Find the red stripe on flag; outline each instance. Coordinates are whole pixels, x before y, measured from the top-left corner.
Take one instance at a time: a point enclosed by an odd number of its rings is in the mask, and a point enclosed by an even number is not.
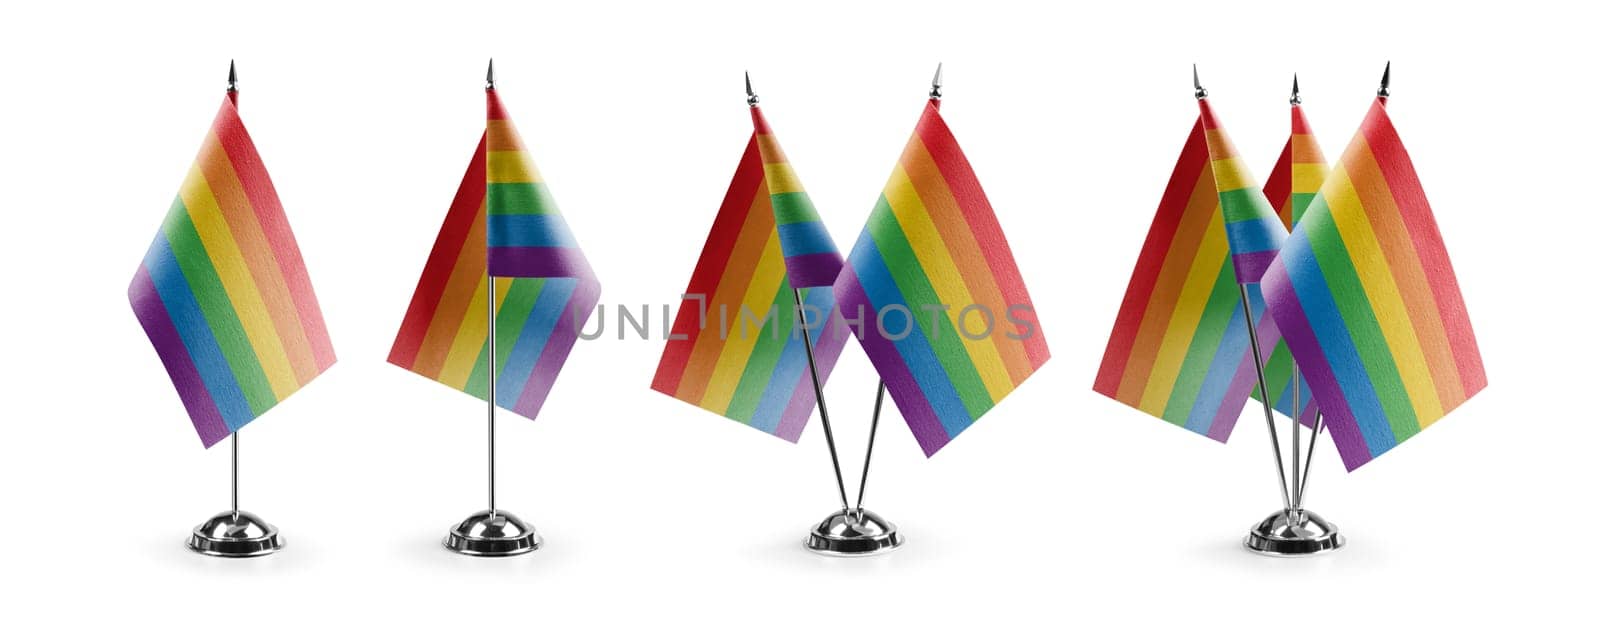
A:
[[[1380,97],[1373,105],[1361,127],[1409,233],[1421,265],[1428,278],[1461,380],[1464,397],[1470,397],[1486,385],[1486,377],[1476,340],[1443,239],[1410,158],[1387,115],[1383,101]],[[1455,404],[1446,404],[1447,410]]]
[[[486,147],[484,138],[480,137],[476,150],[455,196],[428,259],[387,361],[405,368],[412,369],[430,324],[433,320],[451,273],[470,232],[476,213],[481,209],[486,192]]]
[[[243,189],[270,244],[278,266],[295,304],[299,319],[320,370],[325,370],[335,362],[335,355],[301,254],[275,189],[260,157],[230,98],[225,100],[213,124],[213,129],[231,163]]]
[[[1008,307],[995,307],[996,311],[1009,311],[1009,307],[1020,305],[1034,306],[1015,263],[1009,244],[979,181],[949,128],[940,116],[937,100],[930,100],[915,130],[944,177],[945,182],[961,210],[1007,303]],[[1031,336],[1021,341],[1035,369],[1050,357],[1041,325],[1035,323]]]
[[[720,280],[724,275],[736,241],[740,234],[764,179],[764,169],[753,132],[713,224],[685,293],[702,295],[695,312],[684,312],[684,307],[695,303],[686,300],[680,305],[671,330],[674,337],[681,335],[687,339],[668,340],[652,384],[652,389],[675,397],[686,366],[702,330],[700,321],[703,310],[707,310]]]
[[[1181,219],[1202,173],[1207,165],[1207,149],[1201,122],[1197,119],[1179,157],[1160,202],[1123,299],[1094,387],[1097,392],[1116,398],[1135,341],[1149,305],[1158,278],[1169,255]]]

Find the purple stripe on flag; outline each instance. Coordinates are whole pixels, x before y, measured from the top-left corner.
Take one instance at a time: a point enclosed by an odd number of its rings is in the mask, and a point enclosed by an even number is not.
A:
[[[135,313],[162,361],[205,447],[210,447],[227,436],[230,432],[188,352],[155,288],[153,280],[147,268],[141,263],[129,290],[129,297]]]
[[[1237,280],[1244,283],[1252,283],[1259,282],[1263,274],[1272,263],[1279,252],[1271,249],[1270,251],[1259,251],[1232,255],[1235,267]]]
[[[791,442],[797,442],[801,433],[814,410],[815,394],[808,369],[799,377],[790,401],[783,412],[773,434]],[[827,380],[849,336],[849,330],[843,324],[836,307],[821,329],[813,329],[813,353],[818,363],[817,373],[824,384]]]
[[[549,278],[577,278],[594,279],[593,274],[581,251],[575,247],[490,247],[488,251],[488,274],[498,277]]]
[[[1280,262],[1269,268],[1262,279],[1262,289],[1273,319],[1287,341],[1301,344],[1294,349],[1301,371],[1309,385],[1326,387],[1335,394],[1314,395],[1325,419],[1325,424],[1338,449],[1347,470],[1353,470],[1372,459],[1370,450],[1360,432],[1342,390],[1308,320],[1298,297],[1290,281],[1286,268]]]
[[[567,307],[563,311],[531,372],[523,391],[512,410],[530,419],[535,419],[551,389],[578,336],[579,330],[589,317],[598,303],[600,286],[597,280],[588,277],[580,279]]]
[[[852,329],[903,415],[926,456],[931,456],[950,441],[950,437],[892,341],[885,338],[876,328],[876,310],[869,301],[853,266],[846,266],[842,270],[835,287],[838,308],[842,315],[853,318],[859,310],[860,321],[852,323]]]
[[[795,288],[806,288],[832,285],[837,277],[844,261],[836,250],[802,255],[785,258],[786,269],[791,283]]]
[[[1212,424],[1212,432],[1215,439],[1226,440],[1231,429],[1237,424],[1238,416],[1258,382],[1254,359],[1250,354],[1248,342],[1243,348],[1244,355],[1227,390],[1219,416]],[[1260,297],[1253,294],[1251,310],[1257,319],[1257,339],[1260,344],[1261,360],[1265,363],[1281,338],[1279,328],[1266,312]],[[1234,413],[1233,419],[1224,420],[1220,413]],[[1214,436],[1220,428],[1221,437]]]

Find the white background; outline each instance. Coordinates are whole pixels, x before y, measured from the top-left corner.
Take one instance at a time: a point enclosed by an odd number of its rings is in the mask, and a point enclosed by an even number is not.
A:
[[[1155,631],[1579,629],[1578,605],[1593,601],[1595,416],[1592,412],[1595,52],[1585,20],[1529,2],[1416,10],[1388,3],[1174,3],[1170,6],[784,2],[781,6],[563,3],[288,8],[282,3],[228,3],[150,9],[139,3],[13,5],[0,24],[0,186],[4,395],[0,433],[0,622],[12,633],[58,630],[292,632],[290,628],[384,630],[700,631]],[[1012,396],[931,461],[924,459],[896,413],[885,421],[867,505],[901,525],[907,547],[883,559],[832,560],[805,553],[802,535],[836,504],[818,424],[795,447],[649,391],[660,341],[580,341],[539,420],[502,419],[502,504],[540,526],[548,546],[530,557],[485,562],[451,555],[437,544],[448,526],[484,503],[483,424],[478,402],[383,362],[413,286],[483,124],[483,64],[496,58],[503,96],[605,286],[605,304],[669,304],[683,288],[750,129],[739,73],[749,69],[785,148],[841,247],[853,242],[919,113],[935,62],[946,63],[945,115],[984,182],[1036,302],[1054,358]],[[1411,152],[1449,245],[1487,364],[1490,387],[1435,427],[1352,475],[1321,455],[1306,500],[1350,535],[1347,550],[1311,560],[1269,560],[1242,551],[1241,535],[1278,502],[1263,426],[1251,411],[1226,446],[1168,426],[1089,390],[1125,283],[1180,146],[1195,117],[1188,65],[1197,61],[1220,117],[1261,180],[1287,136],[1290,75],[1299,71],[1308,115],[1331,159],[1355,130],[1387,59],[1396,63],[1390,112]],[[289,549],[265,560],[221,561],[190,555],[181,545],[191,526],[227,505],[227,446],[203,452],[124,292],[222,97],[228,59],[239,60],[242,111],[294,224],[341,362],[244,432],[243,504],[283,529]],[[854,344],[827,388],[854,483],[874,379]]]

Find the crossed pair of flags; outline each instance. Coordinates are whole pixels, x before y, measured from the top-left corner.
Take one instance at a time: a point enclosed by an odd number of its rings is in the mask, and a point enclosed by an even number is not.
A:
[[[797,323],[808,325],[819,373],[827,375],[853,329],[925,452],[931,456],[1039,368],[1049,354],[1021,277],[988,200],[933,99],[929,103],[849,259],[841,257],[760,111],[751,103],[755,128],[685,294],[705,298],[697,308],[685,300],[653,384],[655,389],[794,442],[816,404]],[[237,94],[230,89],[198,157],[129,288],[133,308],[168,372],[203,444],[209,447],[263,414],[330,367],[335,357],[305,266],[277,195],[236,109]],[[389,356],[389,362],[484,399],[493,376],[497,405],[534,419],[599,297],[599,284],[491,84],[485,130],[432,249]],[[753,313],[763,326],[756,333],[710,326],[706,309],[713,315]],[[1023,325],[1026,332],[1001,334],[996,313]],[[493,348],[486,316],[491,301],[497,309]],[[490,296],[490,277],[511,279]],[[796,296],[813,318],[791,310]],[[839,307],[855,310],[847,321]]]
[[[1338,163],[1329,169],[1296,96],[1291,101],[1291,134],[1263,189],[1255,184],[1196,81],[1200,113],[1177,162],[1134,269],[1094,385],[1096,391],[1159,418],[1224,442],[1250,396],[1262,397],[1245,321],[1254,317],[1270,405],[1309,424],[1320,414],[1348,470],[1353,470],[1426,428],[1482,389],[1487,384],[1475,337],[1444,243],[1409,156],[1387,114],[1387,69],[1384,86]],[[1295,368],[1301,373],[1302,412],[1292,413]]]
[[[842,258],[751,92],[750,108],[754,129],[688,285],[651,386],[659,392],[790,441],[797,441],[818,400],[807,365],[814,362],[820,383],[826,380],[853,331],[925,454],[931,456],[995,406],[1049,358],[1048,348],[1009,245],[981,185],[942,115],[936,87],[849,256]],[[762,326],[750,330],[746,318]],[[808,360],[808,340],[816,344]]]

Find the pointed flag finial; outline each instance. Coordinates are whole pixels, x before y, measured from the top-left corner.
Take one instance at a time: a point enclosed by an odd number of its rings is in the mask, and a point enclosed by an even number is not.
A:
[[[747,96],[747,104],[752,107],[758,106],[759,98],[753,89],[749,72],[745,70],[745,89]]]
[[[486,90],[492,90],[496,88],[494,73],[493,59],[490,58],[487,71],[485,85]]]
[[[933,77],[929,94],[930,99],[939,101],[942,97],[942,61],[937,65],[935,74]]]
[[[1290,101],[1291,105],[1299,105],[1301,102],[1300,93],[1298,85],[1298,76],[1295,72],[1294,77],[1292,91]]]
[[[1386,98],[1390,95],[1389,88],[1391,75],[1390,74],[1390,62],[1386,62],[1385,68],[1380,82],[1380,86],[1377,92],[1377,96]]]
[[[1195,98],[1198,100],[1206,98],[1208,94],[1205,88],[1201,84],[1198,75],[1197,64],[1192,65],[1193,75],[1193,83],[1195,91]]]
[[[238,80],[234,60],[230,60],[230,65],[227,83],[227,92],[232,93],[238,92]]]

